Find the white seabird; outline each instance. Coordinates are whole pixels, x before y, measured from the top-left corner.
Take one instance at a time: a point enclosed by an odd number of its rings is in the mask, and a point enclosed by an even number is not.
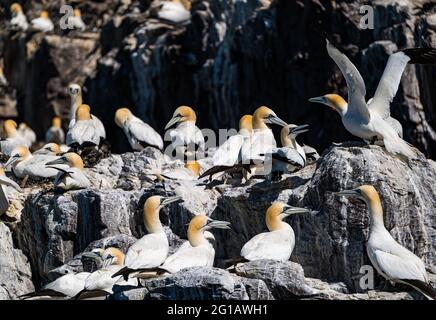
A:
[[[129,109],[125,108],[121,108],[116,111],[115,117],[115,121],[118,126],[122,128],[132,148],[136,151],[142,151],[145,147],[150,146],[154,147],[160,150],[163,150],[164,144],[161,136],[149,125],[144,122],[139,118],[133,115]]]
[[[84,164],[82,158],[78,154],[74,153],[66,153],[52,161],[46,163],[45,166],[51,169],[55,169],[57,172],[54,183],[55,188],[61,189],[65,191],[72,190],[82,189],[90,187],[91,183],[84,173]]]
[[[31,23],[32,29],[45,33],[50,32],[54,30],[54,25],[52,21],[51,21],[49,17],[49,13],[46,11],[42,11],[39,18],[34,18],[36,19],[31,20]]]
[[[172,145],[179,156],[181,155],[186,156],[190,160],[195,160],[195,151],[198,149],[205,152],[205,141],[202,132],[196,125],[196,114],[194,110],[187,106],[181,106],[175,110],[172,118],[165,127],[165,131],[177,123],[177,127],[169,132],[169,137],[170,135]]]
[[[62,122],[60,117],[54,116],[56,117],[53,117],[51,126],[47,131],[45,135],[45,141],[49,143],[51,142],[54,143],[61,145],[61,144],[65,143],[65,134],[63,129],[62,128]]]
[[[282,202],[274,202],[267,210],[265,219],[269,232],[261,233],[255,236],[246,243],[241,250],[241,256],[245,259],[249,261],[265,259],[269,259],[283,261],[288,261],[293,251],[295,244],[295,236],[292,227],[287,223],[282,220],[293,214],[308,213],[308,209],[292,207]]]
[[[4,168],[0,167],[0,216],[2,215],[8,210],[9,206],[9,199],[7,193],[7,189],[4,187],[8,186],[13,188],[20,192],[22,192],[22,190],[18,184],[17,183],[6,176]]]
[[[82,89],[80,85],[73,83],[71,84],[70,84],[68,88],[68,92],[70,96],[71,101],[70,104],[69,118],[70,122],[76,117],[76,111],[83,103]]]
[[[145,202],[143,210],[144,225],[148,233],[138,240],[129,248],[125,258],[125,267],[116,273],[111,277],[123,276],[126,281],[130,273],[136,273],[142,269],[146,269],[158,267],[164,262],[167,257],[169,249],[168,239],[159,218],[159,213],[162,208],[174,202],[181,200],[181,197],[176,196],[167,198],[159,196],[151,196]]]
[[[373,141],[382,141],[385,147],[389,152],[411,158],[415,157],[415,153],[408,143],[403,140],[399,137],[398,130],[392,124],[392,119],[390,116],[390,104],[395,96],[398,89],[402,74],[408,63],[436,63],[436,49],[407,49],[391,55],[377,89],[374,97],[368,104],[365,99],[366,91],[365,84],[362,77],[357,69],[348,58],[327,41],[327,49],[329,56],[333,59],[340,69],[346,80],[349,94],[349,101],[348,105],[345,101],[330,101],[324,97],[313,98],[308,101],[322,103],[332,105],[341,115],[344,126],[350,133],[368,142]]]
[[[391,235],[385,227],[383,219],[383,211],[379,195],[374,187],[370,185],[364,185],[355,189],[338,192],[337,194],[348,197],[354,197],[364,201],[369,208],[370,218],[370,225],[369,236],[367,244],[367,253],[371,262],[378,272],[386,279],[394,283],[402,283],[410,286],[417,290],[431,300],[436,299],[436,290],[431,287],[425,265],[422,260],[413,253],[398,243]]]
[[[18,129],[18,134],[22,136],[27,142],[26,146],[27,145],[30,146],[34,144],[36,142],[37,138],[35,132],[25,123],[23,122],[19,124]]]
[[[74,9],[74,16],[72,17],[70,17],[68,22],[76,29],[83,32],[84,31],[86,30],[86,26],[83,20],[82,21],[81,13],[80,9]]]
[[[191,17],[190,11],[191,7],[191,4],[189,0],[169,0],[165,1],[161,1],[160,8],[158,12],[158,17],[163,20],[171,22],[177,24],[181,24],[185,23],[189,21]]]
[[[47,155],[58,156],[62,153],[61,149],[59,145],[55,143],[48,143],[44,145],[44,146],[37,150],[33,152],[33,155]]]
[[[10,8],[10,9],[12,16],[10,23],[12,27],[20,30],[25,31],[28,29],[29,25],[26,17],[24,13],[23,12],[22,6],[18,3],[13,3]]]
[[[4,137],[1,138],[0,144],[1,152],[5,154],[10,156],[12,152],[15,148],[19,146],[23,146],[30,147],[29,141],[17,131],[17,123],[13,120],[7,120],[3,122],[3,131]]]

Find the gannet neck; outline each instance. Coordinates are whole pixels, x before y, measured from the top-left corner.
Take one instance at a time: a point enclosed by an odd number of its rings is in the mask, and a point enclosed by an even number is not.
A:
[[[380,198],[378,193],[373,186],[368,185],[364,185],[359,188],[366,203],[370,212],[371,218],[371,227],[384,227],[383,215],[383,211]]]
[[[325,96],[328,107],[329,106],[335,110],[342,116],[346,114],[348,109],[348,104],[340,95],[334,94],[327,94]]]
[[[242,135],[249,135],[252,133],[253,127],[253,116],[251,115],[246,115],[242,116],[239,122],[239,133]]]
[[[256,117],[253,117],[252,126],[254,130],[268,130],[270,129],[266,124],[262,118],[258,117],[254,116]]]
[[[110,248],[105,249],[102,255],[103,259],[107,259],[110,256],[114,258],[115,258],[112,263],[114,265],[118,265],[123,266],[124,264],[125,256],[123,252],[117,248],[112,247],[108,247]]]
[[[274,202],[267,210],[265,220],[269,231],[275,231],[280,230],[285,228],[289,228],[289,225],[281,220],[285,217],[282,215],[283,209],[284,211],[285,204],[281,202]]]
[[[203,228],[207,223],[207,216],[205,215],[197,215],[190,221],[187,233],[189,242],[190,242],[191,246],[195,247],[206,244],[210,244],[204,235],[204,231]]]
[[[83,104],[76,110],[76,119],[79,121],[83,121],[90,120],[91,118],[90,109],[89,105]]]
[[[144,205],[143,212],[143,216],[144,224],[149,234],[150,233],[159,233],[164,232],[164,230],[159,217],[161,198],[160,196],[153,196],[148,198]]]
[[[281,143],[283,147],[291,148],[296,149],[298,144],[297,143],[295,138],[290,136],[289,135],[289,126],[286,126],[282,128],[280,138],[281,136]]]
[[[57,128],[57,129],[61,128],[61,118],[56,116],[57,117],[53,117],[52,122],[52,127]]]
[[[2,167],[0,167],[0,176],[5,176],[6,175],[5,172],[4,168]]]
[[[80,9],[75,9],[74,12],[74,16],[77,17],[81,17],[81,13]]]
[[[17,136],[17,123],[13,120],[6,120],[3,125],[3,127],[5,134],[7,138],[13,138]]]
[[[118,126],[122,128],[123,127],[125,122],[129,122],[132,116],[132,115],[131,111],[127,108],[121,108],[117,110],[115,114],[115,121]]]
[[[183,166],[192,172],[195,177],[198,177],[200,173],[200,166],[198,162],[196,161],[189,161]]]

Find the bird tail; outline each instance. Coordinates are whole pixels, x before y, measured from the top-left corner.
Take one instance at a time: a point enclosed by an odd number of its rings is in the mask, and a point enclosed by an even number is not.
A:
[[[123,276],[124,280],[127,281],[128,281],[129,275],[132,273],[137,271],[136,269],[132,269],[127,267],[125,267],[121,269],[114,274],[113,273],[112,278],[114,278],[118,276]]]
[[[94,298],[101,297],[105,297],[110,294],[110,293],[104,290],[89,290],[83,289],[85,290],[80,291],[77,295],[71,298],[71,300],[81,300]]]
[[[408,159],[411,159],[416,158],[416,154],[410,145],[405,141],[398,136],[397,135],[393,135],[386,138],[385,136],[384,141],[384,143],[385,147],[388,152],[402,156]]]
[[[54,297],[65,297],[65,295],[59,292],[53,290],[47,289],[39,291],[38,291],[25,294],[18,297],[19,298],[23,300],[29,299],[30,298],[47,296]]]
[[[427,299],[431,300],[435,300],[436,298],[436,290],[429,284],[419,280],[414,279],[412,280],[405,279],[407,280],[402,279],[401,282],[411,286],[418,291],[424,295]]]

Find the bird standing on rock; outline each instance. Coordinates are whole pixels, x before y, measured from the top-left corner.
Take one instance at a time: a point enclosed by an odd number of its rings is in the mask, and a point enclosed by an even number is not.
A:
[[[3,133],[4,137],[1,138],[0,144],[1,152],[5,154],[10,156],[12,152],[15,148],[19,146],[23,146],[30,147],[30,143],[25,137],[21,135],[17,129],[17,124],[14,120],[10,120],[10,119],[3,122]]]
[[[429,283],[429,279],[423,261],[413,253],[396,242],[389,232],[385,227],[383,219],[383,211],[379,195],[375,188],[370,185],[364,185],[355,189],[337,192],[338,196],[353,197],[361,200],[365,202],[369,209],[370,217],[370,225],[369,236],[367,244],[367,253],[370,260],[373,265],[384,278],[394,283],[402,283],[412,287],[420,292],[428,298],[432,300],[436,299],[436,291]]]
[[[48,11],[42,11],[39,18],[34,18],[36,19],[31,20],[31,26],[34,30],[46,33],[54,30],[54,25],[50,18],[49,19],[49,15]]]
[[[98,118],[91,114],[89,105],[83,104],[76,110],[76,117],[70,123],[68,134],[67,132],[66,142],[68,146],[77,145],[82,148],[86,144],[90,144],[96,147],[99,146],[101,141],[106,138],[106,134],[104,126]]]
[[[54,117],[53,117],[51,126],[47,131],[45,137],[46,142],[51,143],[49,142],[55,143],[60,145],[64,143],[65,141],[65,134],[63,129],[62,128],[62,122],[60,117],[56,116]]]
[[[115,117],[115,121],[118,126],[122,128],[132,148],[136,151],[142,151],[145,147],[150,146],[154,147],[160,150],[163,150],[164,143],[160,135],[150,126],[137,117],[133,115],[129,109],[125,108],[121,108],[116,111]]]
[[[76,112],[77,110],[83,103],[82,89],[80,85],[73,83],[71,84],[70,84],[68,88],[68,92],[70,96],[71,101],[70,104],[70,108],[69,115],[70,125],[68,126],[71,126],[71,122],[76,116]]]
[[[12,16],[10,23],[13,29],[14,28],[20,30],[25,31],[28,29],[29,25],[26,17],[23,12],[22,6],[18,3],[13,3],[10,8],[10,9]]]
[[[69,20],[68,22],[76,29],[83,32],[84,31],[86,30],[86,26],[81,16],[81,10],[79,9],[75,9],[74,12],[74,16],[69,18]]]

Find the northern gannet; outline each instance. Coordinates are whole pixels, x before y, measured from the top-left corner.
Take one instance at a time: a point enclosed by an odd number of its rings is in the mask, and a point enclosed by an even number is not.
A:
[[[191,7],[191,4],[189,0],[169,0],[161,2],[160,8],[158,12],[158,16],[160,19],[168,21],[176,24],[185,23],[189,21],[191,17],[190,11]]]
[[[7,120],[3,122],[3,131],[4,137],[2,137],[0,143],[1,151],[5,154],[10,156],[12,152],[15,148],[19,146],[23,146],[30,147],[29,141],[18,132],[17,127],[17,123],[13,120]]]
[[[62,128],[62,122],[60,117],[54,116],[56,117],[53,117],[51,126],[47,131],[45,137],[46,142],[51,142],[59,144],[59,145],[64,143],[65,141],[65,134],[63,129]]]
[[[102,139],[106,137],[105,129],[103,125],[100,120],[90,113],[90,109],[89,105],[83,104],[76,109],[76,115],[75,119],[71,120],[69,129],[67,135],[66,140],[66,144],[69,146],[76,144],[80,146],[89,143],[98,147]]]
[[[28,148],[24,146],[19,146],[14,149],[9,159],[5,165],[6,168],[11,167],[11,170],[16,177],[21,178],[25,178],[27,177],[39,179],[42,178],[56,178],[58,171],[51,168],[48,168],[45,166],[46,162],[51,161],[57,158],[57,156],[45,154],[40,154],[32,155]]]
[[[0,167],[0,216],[6,212],[8,210],[9,206],[9,200],[7,195],[7,191],[5,187],[5,186],[9,186],[14,188],[15,189],[20,192],[22,192],[22,190],[18,184],[6,176],[4,168]]]
[[[340,69],[345,78],[347,84],[349,95],[349,104],[336,96],[312,98],[308,101],[314,102],[318,102],[331,105],[336,110],[340,113],[345,128],[352,134],[368,142],[377,140],[382,141],[386,149],[393,154],[399,154],[409,158],[415,157],[415,154],[409,144],[400,138],[396,129],[391,125],[392,121],[390,115],[390,104],[395,96],[398,89],[402,74],[408,63],[412,64],[421,63],[436,63],[436,49],[407,49],[391,55],[389,59],[375,94],[368,104],[365,99],[366,91],[365,84],[362,77],[357,69],[348,58],[327,41],[327,49],[329,56],[333,59]],[[334,100],[327,100],[332,97]]]
[[[144,205],[143,212],[144,225],[148,233],[132,245],[128,250],[125,259],[125,267],[113,275],[114,278],[122,274],[126,281],[129,275],[129,274],[138,272],[142,269],[146,269],[158,267],[164,262],[167,257],[169,249],[169,243],[165,232],[159,218],[159,213],[162,208],[174,202],[181,200],[181,197],[176,196],[172,197],[151,196],[146,201]]]
[[[18,129],[18,134],[20,135],[28,142],[27,145],[30,146],[34,144],[36,142],[37,138],[35,132],[25,123],[23,122],[19,124]]]
[[[83,20],[82,21],[81,13],[80,9],[75,9],[74,12],[74,16],[69,18],[69,20],[68,22],[73,25],[74,29],[77,29],[83,32],[84,31],[86,30],[86,26]]]
[[[309,209],[298,208],[289,206],[282,202],[274,202],[267,210],[265,220],[269,232],[261,233],[255,236],[246,243],[241,250],[241,256],[248,261],[266,259],[285,261],[289,260],[295,245],[295,236],[292,227],[287,223],[282,220],[293,214],[304,213],[308,213]]]
[[[294,172],[295,170],[303,168],[306,164],[306,155],[304,149],[300,146],[296,140],[296,137],[300,134],[308,131],[308,125],[304,125],[298,126],[293,124],[289,124],[282,128],[281,133],[281,141],[282,147],[273,149],[271,153],[267,154],[265,160],[266,163],[272,163],[272,174],[273,180],[280,180],[282,173]]]
[[[78,154],[74,153],[66,153],[55,160],[45,163],[46,167],[54,169],[58,172],[57,173],[54,183],[55,188],[61,189],[65,191],[71,190],[82,189],[90,187],[91,183],[84,173],[84,164],[82,158]]]
[[[8,84],[7,80],[4,74],[3,69],[4,68],[0,67],[0,87],[6,87]]]
[[[12,18],[10,22],[12,27],[24,31],[26,31],[29,27],[27,19],[23,12],[22,6],[18,3],[13,3],[10,8],[11,14],[12,14]]]
[[[74,83],[69,85],[68,92],[70,96],[71,101],[70,104],[70,108],[69,117],[70,123],[76,116],[76,112],[77,108],[81,106],[83,103],[82,90],[80,85]]]
[[[163,150],[164,144],[161,136],[150,126],[144,122],[139,118],[133,115],[129,109],[125,108],[121,108],[116,111],[115,117],[115,121],[118,126],[122,128],[132,148],[136,151],[142,151],[145,147],[150,146],[154,147],[160,150]]]
[[[33,29],[42,32],[46,33],[54,30],[54,25],[52,21],[51,21],[49,17],[49,13],[46,11],[42,11],[39,18],[34,18],[36,19],[31,20],[31,25]]]
[[[62,153],[61,149],[59,145],[55,143],[49,143],[47,144],[46,144],[41,148],[33,152],[33,155],[47,155],[58,156]]]
[[[430,286],[424,262],[413,253],[396,242],[384,225],[383,216],[383,211],[379,195],[374,187],[370,185],[364,185],[355,189],[342,191],[336,194],[348,197],[354,197],[364,201],[368,207],[370,214],[370,225],[369,236],[367,244],[367,253],[371,262],[378,272],[386,279],[394,283],[402,283],[410,286],[419,291],[428,298],[432,300],[436,299],[436,290]]]
[[[165,131],[177,123],[177,127],[169,132],[169,137],[170,135],[172,145],[177,152],[178,155],[185,154],[189,160],[194,160],[195,156],[195,151],[198,149],[205,152],[205,141],[202,132],[196,125],[196,114],[194,110],[187,106],[181,106],[175,110],[172,118],[165,127]]]

